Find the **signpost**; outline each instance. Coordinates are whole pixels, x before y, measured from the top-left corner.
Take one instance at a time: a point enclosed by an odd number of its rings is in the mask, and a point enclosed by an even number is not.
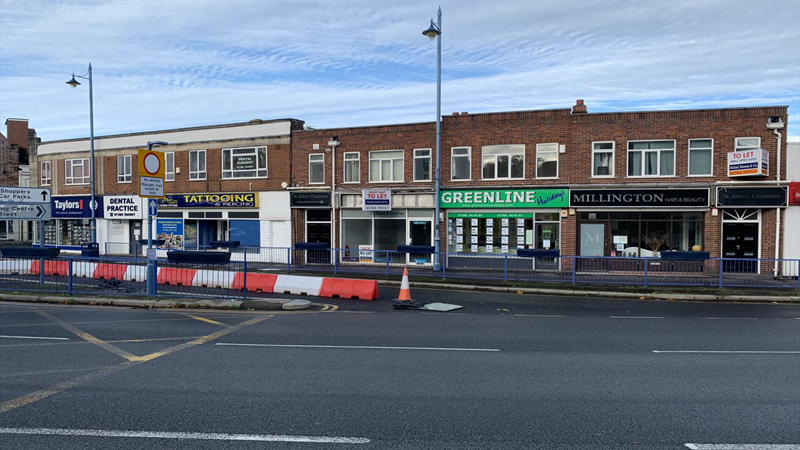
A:
[[[43,247],[44,235],[44,221],[51,219],[51,192],[49,188],[7,187],[0,187],[0,219],[5,220],[40,220],[40,246]]]
[[[157,214],[157,198],[164,198],[164,183],[165,161],[164,152],[151,150],[154,145],[167,145],[167,142],[155,141],[157,142],[147,142],[147,149],[138,149],[139,182],[139,197],[149,198],[147,210],[148,242],[147,250],[148,262],[148,295],[155,296],[155,291],[157,270],[155,262],[157,252],[152,247],[152,217]]]

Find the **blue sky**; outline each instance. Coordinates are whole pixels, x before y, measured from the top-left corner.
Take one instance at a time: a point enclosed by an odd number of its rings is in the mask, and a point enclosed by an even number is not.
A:
[[[286,117],[298,118],[315,128],[426,121],[435,119],[436,46],[421,34],[439,3],[420,1],[369,1],[111,0],[0,0],[0,119],[26,117],[44,140],[88,136],[88,93],[85,84],[72,91],[65,83],[73,72],[84,73],[89,62],[94,66],[95,133],[99,135]],[[480,112],[570,107],[577,98],[584,98],[591,112],[628,110],[790,105],[789,136],[800,139],[800,4],[797,0],[752,1],[720,0],[625,1],[609,0],[557,2],[533,0],[501,1],[441,1],[443,12],[443,114],[459,111]]]

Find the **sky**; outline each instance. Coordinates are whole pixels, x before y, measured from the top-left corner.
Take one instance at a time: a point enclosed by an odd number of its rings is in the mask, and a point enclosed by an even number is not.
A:
[[[73,72],[80,76],[93,63],[95,136],[288,117],[304,120],[307,126],[321,128],[435,121],[436,44],[422,35],[440,3],[414,0],[302,0],[292,1],[254,0],[0,0],[0,118],[26,118],[44,141],[89,136],[88,83],[73,90],[65,84]],[[800,140],[800,0],[684,0],[504,1],[442,0],[442,114],[465,110],[471,113],[572,107],[576,99],[584,99],[591,112],[789,105],[789,139]]]

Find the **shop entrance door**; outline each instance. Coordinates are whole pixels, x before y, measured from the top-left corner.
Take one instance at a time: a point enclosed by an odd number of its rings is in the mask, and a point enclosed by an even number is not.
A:
[[[603,223],[580,223],[580,256],[590,256],[603,257],[605,253],[606,243],[606,225]],[[581,270],[595,270],[599,268],[604,268],[603,264],[594,259],[577,259],[576,264],[576,269]]]
[[[218,230],[218,225],[217,221],[201,220],[198,223],[198,229],[197,238],[199,246],[209,246],[210,241],[217,240]]]
[[[408,239],[409,245],[432,246],[432,225],[431,221],[425,220],[414,220],[410,222]],[[412,262],[419,264],[429,264],[433,255],[429,254],[408,254],[409,263]]]
[[[759,247],[758,236],[758,223],[723,223],[723,239],[722,254],[724,258],[738,258],[730,261],[724,261],[724,270],[727,272],[746,273],[753,273],[757,272],[758,266],[757,260]],[[753,261],[747,261],[747,259],[753,259]]]
[[[142,234],[142,222],[138,221],[129,221],[129,233],[130,251],[131,255],[136,253],[136,249],[140,249],[139,253],[146,256],[146,246],[139,246],[138,244],[140,239],[145,239]],[[153,236],[154,238],[157,236]]]

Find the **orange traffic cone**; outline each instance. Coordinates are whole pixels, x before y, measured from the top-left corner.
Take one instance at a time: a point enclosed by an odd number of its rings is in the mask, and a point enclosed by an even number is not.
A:
[[[407,268],[404,268],[403,278],[402,279],[400,291],[397,301],[412,301],[410,290],[408,274]]]

